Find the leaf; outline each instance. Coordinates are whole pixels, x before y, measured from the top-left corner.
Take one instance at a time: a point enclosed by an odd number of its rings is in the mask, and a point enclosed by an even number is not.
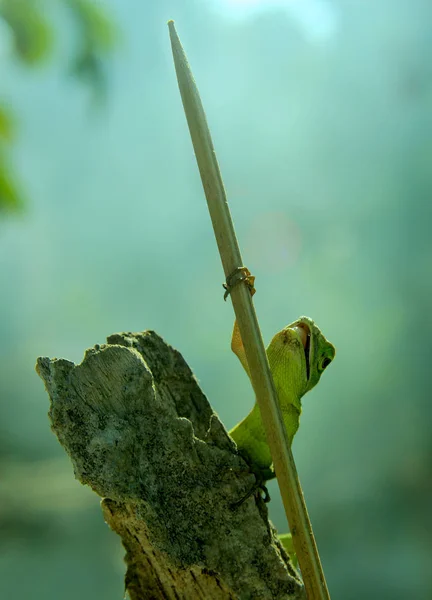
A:
[[[78,31],[78,47],[75,55],[71,62],[70,72],[76,77],[92,85],[95,97],[104,98],[106,94],[106,56],[114,47],[117,40],[117,32],[111,20],[100,6],[87,0],[65,0],[75,18]]]
[[[15,50],[20,60],[29,65],[33,65],[38,63],[45,59],[49,54],[52,48],[53,36],[51,27],[45,18],[42,10],[40,10],[34,0],[4,0],[0,5],[0,16],[10,27],[13,37]]]
[[[4,106],[0,106],[0,142],[10,142],[14,139],[15,129],[15,124],[11,112]]]
[[[0,213],[9,212],[15,212],[20,210],[23,205],[23,201],[15,181],[11,175],[9,170],[5,165],[4,156],[0,156]]]
[[[102,53],[107,53],[114,47],[117,36],[113,23],[102,8],[98,5],[88,0],[68,0],[70,7],[73,11],[86,40],[91,42],[95,50]]]

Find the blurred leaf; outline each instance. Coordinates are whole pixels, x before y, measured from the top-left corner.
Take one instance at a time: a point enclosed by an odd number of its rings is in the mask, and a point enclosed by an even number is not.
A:
[[[0,155],[0,214],[7,212],[17,212],[22,206],[22,199],[14,178],[11,174],[11,172],[6,163],[4,155]]]
[[[88,0],[68,0],[70,7],[73,11],[82,30],[83,38],[91,42],[95,49],[101,52],[108,52],[114,48],[117,36],[112,22],[102,8],[98,5]]]
[[[33,65],[40,62],[48,56],[52,47],[52,30],[36,0],[4,0],[0,5],[0,15],[10,27],[13,36],[15,49],[18,57],[25,63],[29,65]]]
[[[107,87],[107,80],[104,68],[104,62],[94,53],[84,49],[73,61],[70,68],[70,72],[74,77],[78,78],[87,83],[92,87],[94,95],[98,99],[103,99],[106,97]]]
[[[15,131],[14,121],[10,111],[3,106],[0,105],[0,142],[9,142],[13,140]]]
[[[100,98],[106,96],[107,82],[105,66],[106,55],[115,47],[117,35],[114,25],[101,6],[90,0],[59,0],[70,9],[77,28],[77,48],[72,58],[70,72],[91,87],[96,97]],[[28,66],[33,67],[48,57],[53,50],[54,28],[45,16],[52,4],[46,0],[0,0],[0,16],[10,29],[16,56]],[[12,142],[14,135],[14,121],[10,113],[5,107],[0,105],[0,213],[18,210],[23,204],[16,180],[10,169],[4,144]]]
[[[78,31],[79,46],[76,55],[71,62],[71,73],[75,76],[92,85],[96,94],[100,97],[105,95],[106,89],[105,57],[114,47],[117,39],[117,35],[113,24],[101,7],[94,3],[87,0],[66,0],[75,18]]]

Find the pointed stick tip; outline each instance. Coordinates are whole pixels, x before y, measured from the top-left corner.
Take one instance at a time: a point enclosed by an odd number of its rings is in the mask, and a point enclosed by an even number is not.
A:
[[[174,22],[174,20],[170,19],[167,23],[169,31],[170,40],[173,47],[173,51],[174,51],[174,47],[176,44],[180,44],[176,30]]]

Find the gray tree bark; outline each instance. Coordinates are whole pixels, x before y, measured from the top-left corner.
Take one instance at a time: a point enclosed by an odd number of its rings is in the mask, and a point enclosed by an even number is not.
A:
[[[120,536],[126,551],[125,586],[132,600],[167,599],[278,599],[291,600],[304,598],[303,585],[268,520],[267,508],[259,495],[253,494],[239,506],[234,505],[253,488],[255,480],[217,416],[214,412],[181,354],[163,341],[155,332],[147,331],[137,334],[125,333],[109,336],[107,344],[87,350],[80,365],[61,359],[38,358],[36,367],[50,397],[50,415],[52,429],[71,458],[76,478],[101,496],[105,520]]]

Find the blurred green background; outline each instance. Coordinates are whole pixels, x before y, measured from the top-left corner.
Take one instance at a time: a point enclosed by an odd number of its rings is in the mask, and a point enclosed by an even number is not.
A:
[[[115,331],[154,329],[183,353],[228,429],[238,422],[253,405],[253,392],[229,346],[233,317],[232,305],[221,300],[223,275],[181,105],[172,63],[166,20],[173,18],[188,55],[205,105],[245,262],[257,278],[255,304],[265,340],[303,313],[312,316],[337,348],[337,357],[316,389],[304,398],[302,422],[293,449],[333,600],[420,600],[432,598],[432,479],[431,396],[428,375],[431,361],[432,73],[432,5],[429,0],[290,0],[162,0],[145,2],[117,0],[0,0],[0,598],[120,599],[123,595],[123,552],[119,539],[104,525],[96,495],[75,481],[70,463],[48,426],[48,398],[33,366],[38,355],[63,357],[79,362],[85,350]],[[276,484],[271,484],[270,515],[280,532],[287,528]]]

